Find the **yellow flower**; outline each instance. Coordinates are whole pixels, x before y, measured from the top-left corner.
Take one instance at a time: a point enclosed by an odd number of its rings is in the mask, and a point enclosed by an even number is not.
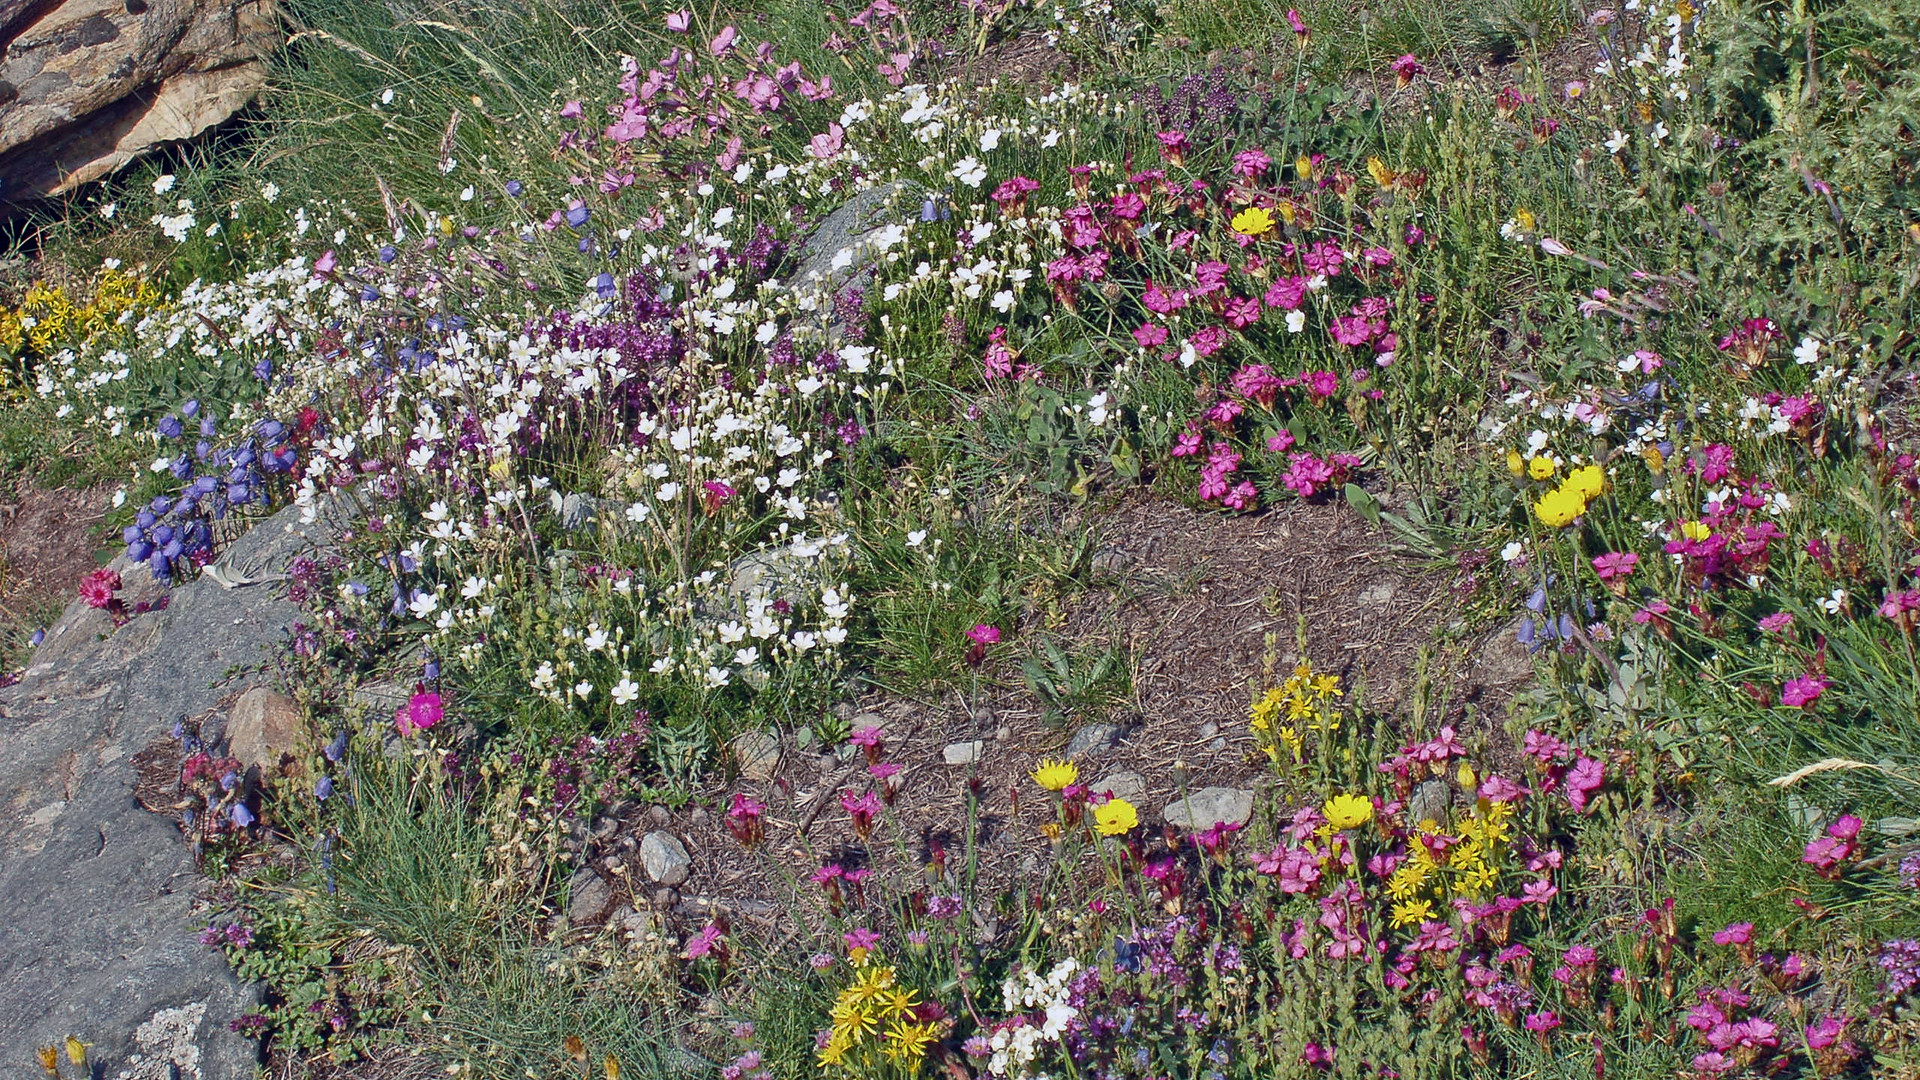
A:
[[[58,1077],[58,1046],[50,1045],[38,1049],[38,1058],[42,1067],[50,1077]]]
[[[87,1045],[81,1042],[77,1037],[70,1035],[65,1039],[65,1051],[69,1060],[74,1066],[84,1069],[87,1064]]]
[[[1522,230],[1530,233],[1537,230],[1537,221],[1534,215],[1527,209],[1523,207],[1515,210],[1515,220]]]
[[[852,1039],[844,1032],[837,1029],[832,1032],[827,1045],[818,1052],[818,1060],[822,1068],[842,1066],[846,1054],[852,1045]]]
[[[1129,832],[1140,823],[1136,809],[1126,799],[1114,798],[1093,809],[1093,815],[1096,827],[1099,833],[1106,836],[1118,836]]]
[[[1420,923],[1433,918],[1433,906],[1431,901],[1426,899],[1418,899],[1392,905],[1392,924],[1396,929]]]
[[[1517,451],[1510,450],[1507,455],[1507,465],[1512,475],[1517,478],[1526,474],[1526,463],[1524,457]]]
[[[837,1003],[830,1013],[835,1033],[845,1035],[849,1044],[879,1031],[879,1016],[860,1003],[843,1001]]]
[[[1031,775],[1033,780],[1045,790],[1057,792],[1075,783],[1078,777],[1077,767],[1070,762],[1047,759],[1042,759],[1037,767]]]
[[[1356,828],[1372,821],[1374,809],[1372,802],[1364,796],[1349,793],[1336,795],[1326,801],[1321,811],[1335,830]]]
[[[1456,779],[1463,790],[1472,791],[1477,787],[1477,777],[1470,764],[1463,761],[1458,769]]]
[[[1465,872],[1460,878],[1460,886],[1464,891],[1475,894],[1484,892],[1493,886],[1496,880],[1496,873],[1493,867],[1483,862]]]
[[[1665,457],[1657,447],[1649,446],[1642,449],[1641,455],[1651,474],[1658,476],[1664,473]]]
[[[1692,541],[1703,541],[1712,536],[1712,530],[1702,522],[1696,521],[1681,522],[1680,531],[1685,538]]]
[[[1430,864],[1410,861],[1401,865],[1389,878],[1388,887],[1389,895],[1397,900],[1405,900],[1414,896],[1425,884],[1430,872]]]
[[[1560,487],[1541,496],[1534,504],[1535,514],[1543,524],[1556,528],[1566,526],[1586,511],[1586,501],[1578,492],[1565,487]]]
[[[1544,481],[1553,477],[1558,469],[1555,461],[1549,457],[1543,456],[1537,456],[1528,460],[1527,467],[1529,476],[1536,481]]]
[[[895,988],[886,995],[883,1005],[886,1015],[896,1019],[908,1015],[919,1004],[915,991],[910,988]]]
[[[618,1059],[614,1056],[609,1054],[603,1060],[603,1072],[606,1080],[620,1080],[620,1065]]]
[[[926,1048],[934,1038],[930,1025],[896,1022],[887,1030],[884,1052],[889,1060],[909,1067],[916,1066],[924,1056]]]
[[[1231,228],[1239,234],[1254,238],[1262,237],[1273,231],[1276,225],[1276,218],[1272,211],[1263,207],[1248,207],[1235,215],[1230,222]]]
[[[1251,705],[1249,712],[1250,727],[1257,732],[1270,730],[1278,716],[1283,697],[1282,691],[1276,688],[1269,690]]]
[[[1323,674],[1315,677],[1312,682],[1312,688],[1314,693],[1322,697],[1344,696],[1340,686],[1340,676],[1333,674]]]
[[[1606,479],[1604,471],[1597,465],[1590,464],[1573,470],[1569,474],[1564,486],[1579,492],[1586,501],[1590,502],[1601,495],[1606,487]]]
[[[1315,173],[1313,160],[1311,156],[1303,154],[1297,158],[1295,166],[1299,181],[1309,181],[1315,179]]]

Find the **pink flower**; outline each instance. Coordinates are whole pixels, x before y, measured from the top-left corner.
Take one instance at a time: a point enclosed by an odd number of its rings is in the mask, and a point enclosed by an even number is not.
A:
[[[840,800],[842,807],[849,815],[852,826],[857,835],[863,840],[867,839],[872,831],[874,820],[882,808],[876,793],[869,791],[857,797],[850,790],[842,793]]]
[[[702,958],[715,953],[719,958],[724,959],[723,931],[717,924],[709,923],[693,938],[688,940],[684,955],[685,959],[693,960]]]
[[[725,823],[738,842],[747,847],[754,847],[764,836],[763,816],[766,806],[742,793],[734,793],[731,806],[725,817]]]
[[[1579,812],[1586,813],[1590,806],[1592,795],[1605,785],[1605,781],[1602,766],[1595,760],[1581,756],[1568,772],[1565,781],[1569,803]]]
[[[1417,75],[1427,73],[1425,67],[1411,54],[1403,54],[1389,66],[1403,86]]]
[[[989,645],[998,643],[1001,639],[1001,630],[997,627],[984,624],[977,624],[966,633],[969,640],[982,645]]]
[[[1827,685],[1826,680],[1809,672],[1798,678],[1788,681],[1783,687],[1780,700],[1783,706],[1801,708],[1809,706],[1820,697]]]
[[[687,33],[691,27],[692,11],[684,10],[668,14],[665,19],[666,28],[671,32],[680,33]]]
[[[1549,880],[1545,878],[1526,883],[1522,886],[1523,901],[1543,907],[1550,903],[1559,891]]]
[[[1759,628],[1765,632],[1778,634],[1783,633],[1791,627],[1793,620],[1792,614],[1788,612],[1778,612],[1761,618],[1758,623]]]
[[[1623,579],[1633,574],[1640,557],[1635,553],[1609,552],[1593,558],[1592,564],[1599,578],[1604,582],[1611,582],[1617,579]]]
[[[396,709],[394,716],[396,730],[404,737],[431,728],[444,717],[444,705],[441,696],[437,692],[426,691],[413,694],[406,705]]]
[[[1307,282],[1303,277],[1294,276],[1277,279],[1269,286],[1262,299],[1270,307],[1291,311],[1299,308],[1303,302],[1307,291]]]
[[[1806,1035],[1808,1046],[1815,1051],[1830,1048],[1838,1042],[1843,1034],[1846,1021],[1839,1017],[1828,1014],[1817,1022],[1806,1027]]]
[[[1290,430],[1283,428],[1267,438],[1265,445],[1268,451],[1274,453],[1280,453],[1286,451],[1295,444],[1295,438]]]
[[[109,568],[99,568],[82,577],[77,594],[89,607],[97,609],[109,609],[117,602],[114,593],[122,587],[123,583],[119,573]]]
[[[317,259],[314,265],[314,272],[316,278],[332,273],[337,267],[337,257],[334,250],[330,249]]]
[[[709,50],[714,56],[719,56],[725,53],[735,42],[739,33],[733,25],[729,24],[722,29],[709,43]]]
[[[813,157],[824,160],[833,158],[843,146],[844,130],[838,123],[830,123],[826,132],[812,136],[809,146],[809,150]]]
[[[1712,935],[1712,939],[1715,944],[1724,946],[1731,945],[1742,945],[1747,944],[1751,941],[1754,924],[1749,922],[1731,924]]]
[[[867,927],[859,927],[843,933],[843,942],[849,950],[858,950],[871,951],[879,945],[881,939],[879,934]]]
[[[1272,164],[1270,157],[1258,148],[1237,153],[1233,160],[1232,172],[1236,175],[1249,180],[1255,179],[1264,173]]]

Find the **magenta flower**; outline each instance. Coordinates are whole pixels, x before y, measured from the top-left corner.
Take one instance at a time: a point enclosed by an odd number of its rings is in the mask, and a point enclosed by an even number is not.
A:
[[[1731,945],[1742,945],[1750,943],[1754,926],[1751,922],[1731,924],[1712,935],[1712,939],[1715,944],[1724,946]]]
[[[1820,697],[1828,684],[1826,680],[1809,672],[1808,674],[1789,681],[1783,686],[1780,701],[1783,706],[1801,708],[1809,706]]]
[[[1593,759],[1581,756],[1567,773],[1565,780],[1569,803],[1580,813],[1588,812],[1593,794],[1605,785],[1605,780],[1601,764]]]
[[[1855,842],[1863,825],[1862,819],[1850,814],[1844,815],[1827,827],[1826,835],[1805,845],[1802,861],[1811,866],[1821,877],[1836,880],[1841,876],[1843,866],[1858,854],[1858,846]]]
[[[1390,64],[1390,69],[1395,73],[1398,84],[1403,86],[1408,84],[1416,76],[1426,73],[1426,69],[1413,54],[1404,54]]]
[[[686,33],[691,29],[692,12],[688,10],[683,10],[668,14],[665,19],[665,25],[669,31],[677,33]]]
[[[1762,631],[1776,634],[1783,633],[1791,627],[1793,620],[1792,614],[1788,612],[1777,612],[1759,619],[1757,624]]]
[[[1527,1015],[1523,1021],[1525,1029],[1540,1035],[1549,1032],[1561,1026],[1562,1022],[1558,1016],[1550,1010],[1541,1010]]]
[[[729,24],[722,29],[709,43],[709,51],[716,56],[724,54],[735,42],[738,36],[738,31],[733,25]]]
[[[753,847],[764,838],[764,825],[763,816],[767,806],[741,793],[734,793],[732,804],[725,817],[725,823],[730,831],[743,846]]]
[[[1829,1048],[1838,1043],[1844,1032],[1846,1021],[1838,1016],[1828,1015],[1817,1022],[1806,1027],[1806,1035],[1808,1046],[1815,1051]]]
[[[1639,555],[1628,552],[1610,552],[1594,557],[1591,564],[1602,582],[1611,582],[1617,579],[1624,579],[1633,573],[1639,561]]]
[[[1001,630],[997,627],[984,624],[977,624],[966,633],[969,640],[981,645],[989,645],[998,643],[1001,639]]]
[[[713,955],[718,959],[725,959],[725,949],[722,930],[717,924],[709,923],[694,937],[688,940],[684,955],[685,959],[694,960]]]
[[[871,951],[877,947],[881,940],[880,935],[867,927],[859,927],[844,933],[843,942],[850,951]]]
[[[406,705],[396,709],[394,716],[396,730],[403,736],[409,736],[432,727],[442,719],[444,714],[444,704],[440,694],[430,691],[413,693]]]
[[[840,803],[849,815],[853,829],[860,839],[866,840],[872,832],[874,821],[881,809],[880,801],[874,792],[868,791],[857,797],[850,790],[842,793]]]
[[[89,573],[81,579],[78,592],[80,597],[89,607],[97,609],[111,609],[117,601],[114,593],[122,587],[122,579],[117,572],[109,568],[100,568]]]

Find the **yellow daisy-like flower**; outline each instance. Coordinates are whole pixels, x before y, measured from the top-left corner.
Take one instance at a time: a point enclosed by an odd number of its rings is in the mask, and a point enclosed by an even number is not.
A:
[[[1485,892],[1495,884],[1497,874],[1493,867],[1485,863],[1481,863],[1461,875],[1460,884],[1461,889],[1467,892],[1476,894]]]
[[[1139,818],[1136,810],[1126,799],[1114,798],[1099,806],[1094,808],[1093,817],[1097,831],[1103,836],[1116,836],[1123,835],[1139,825]]]
[[[1701,521],[1687,521],[1681,523],[1680,530],[1684,538],[1693,541],[1703,541],[1711,537],[1713,531]]]
[[[910,988],[895,988],[887,994],[883,1004],[884,1013],[895,1020],[907,1016],[919,1003],[915,991]]]
[[[844,1034],[849,1044],[879,1032],[880,1017],[863,1003],[842,1001],[837,1003],[829,1013],[835,1035]]]
[[[1364,796],[1349,793],[1332,796],[1323,806],[1322,812],[1331,826],[1337,830],[1356,828],[1372,821],[1374,810],[1372,802]]]
[[[1536,481],[1545,481],[1551,478],[1556,474],[1558,466],[1554,460],[1545,456],[1537,456],[1527,460],[1527,471],[1529,476]]]
[[[1563,486],[1541,496],[1534,504],[1535,514],[1542,523],[1550,527],[1559,528],[1569,524],[1586,511],[1586,501],[1578,492]]]
[[[852,1048],[852,1039],[844,1032],[836,1029],[830,1036],[827,1045],[818,1051],[818,1062],[823,1069],[841,1066],[847,1053]]]
[[[1583,499],[1590,502],[1605,492],[1607,481],[1603,469],[1597,465],[1590,464],[1574,469],[1569,473],[1565,486],[1580,493]]]
[[[1537,230],[1537,220],[1532,212],[1526,208],[1522,207],[1515,210],[1515,219],[1521,229],[1530,233]]]
[[[1395,904],[1391,907],[1391,919],[1393,927],[1400,928],[1418,924],[1432,918],[1434,909],[1431,901],[1426,899],[1418,899]]]
[[[1366,165],[1368,172],[1377,185],[1383,189],[1391,188],[1397,178],[1397,172],[1385,164],[1383,160],[1376,156],[1370,156],[1367,160]]]
[[[1284,697],[1282,691],[1276,688],[1268,690],[1250,706],[1249,715],[1250,727],[1256,731],[1266,731],[1271,729],[1279,714]]]
[[[1343,696],[1344,692],[1340,686],[1340,676],[1333,674],[1323,674],[1315,677],[1312,681],[1312,688],[1314,693],[1323,698]]]
[[[1037,767],[1031,775],[1033,780],[1045,790],[1057,792],[1075,783],[1079,777],[1077,767],[1071,762],[1047,759],[1042,759]]]
[[[884,1052],[889,1060],[901,1065],[911,1067],[917,1065],[923,1058],[927,1047],[934,1039],[933,1031],[929,1025],[901,1022],[896,1022],[887,1029]]]
[[[1387,888],[1390,896],[1397,900],[1406,900],[1412,898],[1423,888],[1430,873],[1430,867],[1416,862],[1408,862],[1396,869],[1389,879]]]
[[[1253,238],[1262,237],[1272,232],[1276,226],[1276,218],[1272,210],[1262,207],[1248,207],[1235,214],[1230,223],[1231,228],[1239,234]]]

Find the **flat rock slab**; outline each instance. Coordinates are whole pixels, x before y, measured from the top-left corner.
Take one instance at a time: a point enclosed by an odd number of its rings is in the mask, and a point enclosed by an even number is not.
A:
[[[1162,812],[1163,821],[1186,830],[1205,830],[1222,823],[1230,826],[1242,826],[1251,818],[1254,800],[1253,792],[1243,789],[1219,787],[1206,787],[1191,792],[1167,805]]]
[[[258,989],[236,981],[221,954],[198,943],[192,909],[202,881],[175,821],[145,811],[135,799],[135,754],[168,740],[176,720],[207,713],[225,696],[268,680],[259,670],[300,612],[268,584],[228,590],[202,578],[174,589],[166,609],[138,616],[121,628],[75,601],[15,686],[0,690],[0,735],[8,749],[0,761],[0,890],[14,916],[0,921],[0,1058],[6,1075],[27,1075],[37,1048],[75,1036],[93,1045],[94,1076],[109,1080],[179,1077],[183,1080],[252,1080],[259,1044],[230,1032],[228,1023],[257,1005]],[[272,565],[276,570],[310,547],[324,526],[299,527],[296,509],[276,514],[235,542],[223,558],[234,565]],[[143,568],[117,565],[131,590],[152,587]]]

